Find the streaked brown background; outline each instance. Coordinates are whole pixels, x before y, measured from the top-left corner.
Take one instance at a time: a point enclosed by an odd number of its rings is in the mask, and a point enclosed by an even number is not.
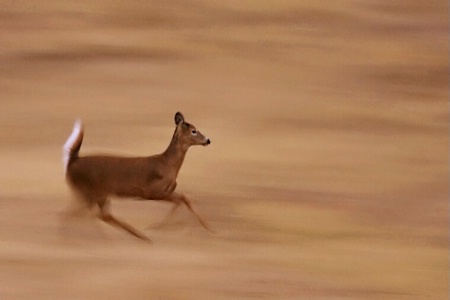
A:
[[[0,299],[423,299],[444,299],[448,298],[448,183],[448,1],[199,1],[0,1]],[[84,120],[86,131],[82,154],[101,152],[131,155],[151,155],[165,150],[174,129],[173,115],[178,110],[213,141],[209,148],[191,148],[179,177],[178,188],[191,196],[200,212],[217,232],[216,236],[204,231],[184,208],[165,228],[145,230],[155,243],[151,246],[92,218],[68,222],[61,214],[70,204],[70,194],[62,175],[61,148],[76,118]],[[113,201],[113,213],[143,230],[163,217],[170,207],[162,202]]]

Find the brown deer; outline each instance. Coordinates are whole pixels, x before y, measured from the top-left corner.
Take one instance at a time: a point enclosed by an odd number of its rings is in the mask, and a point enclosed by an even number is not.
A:
[[[190,146],[197,145],[206,146],[210,144],[210,140],[202,134],[191,124],[186,122],[182,114],[178,111],[174,117],[176,126],[171,142],[163,153],[145,157],[123,157],[102,155],[78,156],[82,142],[84,131],[80,121],[75,122],[73,130],[63,147],[63,156],[66,179],[73,190],[89,208],[98,205],[100,212],[100,218],[110,224],[121,228],[141,239],[150,241],[146,236],[128,224],[112,216],[110,212],[110,201],[109,196],[130,197],[146,200],[160,200],[172,202],[174,205],[167,218],[183,203],[195,216],[203,227],[210,230],[205,222],[194,209],[189,199],[183,194],[175,192],[177,184],[176,179],[185,157],[186,153]]]

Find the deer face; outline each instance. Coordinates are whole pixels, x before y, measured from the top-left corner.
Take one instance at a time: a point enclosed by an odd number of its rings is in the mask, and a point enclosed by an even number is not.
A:
[[[200,131],[195,128],[195,126],[189,123],[185,122],[183,115],[179,111],[175,115],[175,123],[177,127],[176,131],[179,141],[183,146],[187,148],[194,145],[201,145],[206,146],[211,143],[210,139],[204,136]]]

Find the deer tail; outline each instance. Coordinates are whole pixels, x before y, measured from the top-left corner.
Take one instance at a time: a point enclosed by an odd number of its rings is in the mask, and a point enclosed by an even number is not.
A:
[[[80,149],[82,143],[84,132],[82,124],[80,120],[77,120],[74,125],[71,135],[68,138],[63,147],[63,155],[64,171],[67,172],[68,166],[72,162],[78,157],[78,153]]]

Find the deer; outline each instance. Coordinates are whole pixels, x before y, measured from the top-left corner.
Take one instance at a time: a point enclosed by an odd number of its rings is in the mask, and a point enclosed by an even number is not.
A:
[[[211,142],[209,138],[205,137],[195,126],[187,122],[181,112],[177,112],[174,117],[175,129],[171,140],[165,151],[159,154],[149,156],[135,157],[104,155],[96,155],[80,156],[79,154],[84,134],[84,128],[80,120],[76,120],[72,132],[63,146],[63,161],[66,180],[75,195],[81,199],[83,204],[90,208],[98,206],[100,219],[111,225],[122,229],[134,236],[145,241],[152,242],[148,237],[130,225],[118,219],[111,214],[111,196],[124,197],[141,200],[167,201],[173,204],[171,209],[165,220],[174,213],[181,204],[185,205],[205,229],[212,231],[208,225],[193,207],[190,199],[184,194],[175,191],[177,186],[177,177],[189,147],[197,145],[208,146]]]

